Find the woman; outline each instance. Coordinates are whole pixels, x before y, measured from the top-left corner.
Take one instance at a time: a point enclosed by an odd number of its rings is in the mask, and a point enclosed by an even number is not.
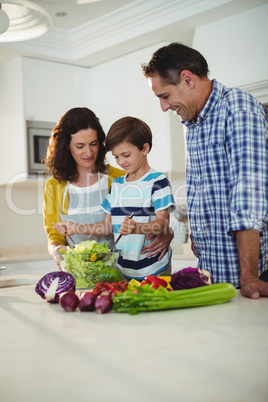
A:
[[[53,257],[61,248],[66,249],[67,245],[73,246],[71,240],[60,235],[53,228],[53,223],[63,220],[68,220],[79,223],[93,223],[103,220],[105,214],[100,207],[107,194],[111,183],[114,178],[123,175],[124,171],[105,164],[105,134],[98,119],[92,111],[86,108],[73,108],[62,116],[53,130],[50,139],[45,162],[52,177],[46,183],[44,195],[44,221],[45,229],[48,235],[48,250]],[[90,238],[95,240],[100,244],[106,241],[111,245],[114,236],[102,237],[91,237],[83,235],[76,235],[71,238],[77,243]]]
[[[113,236],[104,237],[104,236],[73,235],[71,239],[63,237],[53,228],[53,224],[62,221],[71,221],[76,223],[87,224],[103,221],[105,214],[101,207],[101,203],[106,197],[113,179],[125,175],[124,171],[109,165],[105,164],[105,134],[98,119],[92,111],[86,108],[77,107],[70,110],[63,115],[53,130],[50,139],[45,162],[52,177],[46,183],[44,195],[44,221],[45,229],[48,235],[48,249],[53,258],[60,249],[66,249],[67,245],[73,246],[72,240],[77,243],[87,239],[95,239],[99,245],[106,240],[111,247]],[[160,250],[164,253],[173,237],[172,232],[164,237],[159,236],[148,246],[144,247],[144,252],[149,256],[158,254]]]

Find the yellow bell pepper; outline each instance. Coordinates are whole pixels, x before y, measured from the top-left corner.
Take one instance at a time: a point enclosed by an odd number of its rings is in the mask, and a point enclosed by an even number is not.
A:
[[[129,281],[129,285],[128,287],[132,290],[136,290],[136,287],[135,286],[139,286],[140,282],[134,279],[132,279]],[[132,286],[133,284],[134,286]]]
[[[97,259],[97,254],[91,254],[90,259],[91,262],[95,262]]]
[[[172,290],[173,290],[173,289],[170,284],[171,280],[171,276],[159,276],[157,277],[164,280],[168,283],[167,284],[166,288]]]

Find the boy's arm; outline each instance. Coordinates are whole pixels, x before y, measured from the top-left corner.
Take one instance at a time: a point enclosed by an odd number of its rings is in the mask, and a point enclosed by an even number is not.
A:
[[[79,224],[72,222],[65,221],[54,224],[54,228],[63,236],[70,236],[74,234],[94,235],[97,236],[106,236],[112,234],[112,230],[111,215],[106,212],[104,221],[91,224]]]
[[[155,235],[166,234],[168,230],[169,226],[169,213],[168,209],[167,209],[156,212],[156,220],[144,223],[139,222],[135,222],[135,220],[127,216],[124,220],[119,230],[120,235],[137,234],[143,234],[147,235],[151,234]]]

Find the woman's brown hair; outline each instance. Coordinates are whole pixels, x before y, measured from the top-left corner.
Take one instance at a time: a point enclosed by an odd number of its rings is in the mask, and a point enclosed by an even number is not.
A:
[[[68,180],[73,181],[78,178],[78,173],[76,163],[73,158],[69,149],[69,145],[71,140],[71,135],[77,133],[79,130],[91,128],[97,131],[97,136],[99,144],[99,151],[96,163],[96,171],[104,172],[106,168],[104,161],[106,152],[105,145],[105,134],[100,123],[98,118],[96,116],[90,109],[82,107],[78,107],[69,110],[62,116],[52,131],[51,138],[50,136],[46,157],[44,161],[48,168],[47,173],[53,175],[59,182]]]

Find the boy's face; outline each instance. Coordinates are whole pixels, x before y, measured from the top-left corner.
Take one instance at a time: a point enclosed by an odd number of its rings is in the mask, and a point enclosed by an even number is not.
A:
[[[149,144],[144,144],[143,150],[140,150],[139,148],[128,142],[125,141],[115,146],[112,150],[112,153],[117,163],[126,173],[131,174],[135,173],[144,167],[145,163],[147,166],[147,155],[149,151]]]

